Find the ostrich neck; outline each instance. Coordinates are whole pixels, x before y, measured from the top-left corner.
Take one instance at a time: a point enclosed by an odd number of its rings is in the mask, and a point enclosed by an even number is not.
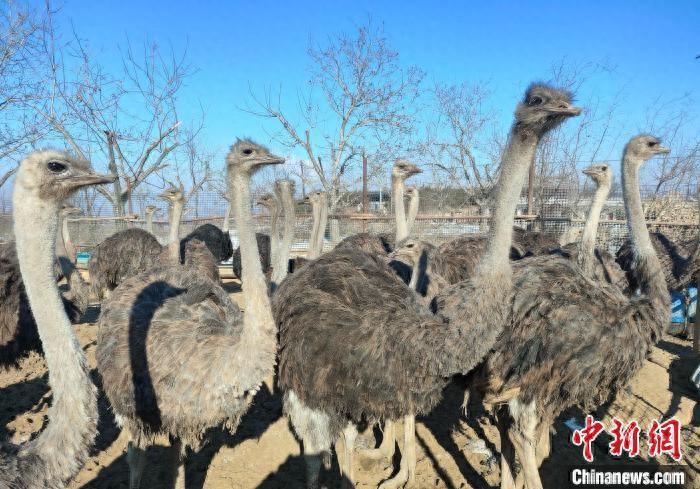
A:
[[[610,190],[610,185],[607,181],[598,186],[594,195],[589,211],[581,238],[578,248],[578,263],[581,268],[586,274],[590,274],[595,258],[595,248],[597,233],[601,212]]]
[[[27,295],[41,340],[49,373],[49,382],[53,396],[48,425],[38,438],[23,447],[24,454],[37,456],[47,467],[47,477],[64,480],[76,473],[85,457],[96,433],[96,422],[97,410],[95,389],[89,376],[85,357],[64,309],[53,273],[58,223],[58,206],[46,202],[23,190],[20,184],[16,184],[13,198],[14,206],[14,227],[19,265]]]
[[[230,221],[231,207],[231,203],[227,202],[222,230],[225,234],[228,234],[230,229]]]
[[[502,161],[498,183],[495,190],[495,205],[489,233],[488,246],[480,262],[477,273],[489,275],[510,269],[509,258],[512,241],[512,231],[514,216],[527,172],[534,159],[539,137],[533,132],[516,125],[512,129]]]
[[[180,258],[179,255],[180,251],[179,234],[180,223],[182,216],[185,202],[177,201],[173,203],[171,217],[168,247],[170,260],[174,263],[179,263]]]
[[[290,186],[284,186],[279,193],[278,199],[280,202],[284,212],[283,229],[283,233],[278,252],[277,261],[274,266],[272,281],[278,285],[285,277],[288,271],[291,245],[294,237],[295,213],[295,206]]]
[[[270,216],[270,262],[273,267],[277,266],[278,261],[280,241],[279,232],[279,219],[281,210],[279,203],[273,202],[272,206],[269,208]]]
[[[626,153],[623,157],[622,180],[623,192],[628,228],[635,259],[634,273],[639,274],[638,281],[643,294],[669,301],[667,289],[661,266],[650,239],[646,223],[639,189],[638,174],[638,168],[642,163]]]
[[[61,233],[63,244],[64,250],[70,261],[74,263],[76,259],[76,250],[71,240],[70,235],[68,221],[67,217],[64,217],[61,221],[61,227],[62,231]]]
[[[392,198],[394,203],[396,227],[396,235],[395,239],[396,243],[408,237],[408,233],[404,205],[404,182],[402,178],[394,177],[392,176]]]
[[[153,214],[147,212],[146,217],[146,229],[150,234],[154,234],[153,221]]]
[[[322,198],[313,206],[314,222],[314,229],[312,230],[313,246],[312,251],[309,256],[310,259],[317,259],[323,252],[323,245],[328,216],[328,207],[326,198]]]
[[[407,221],[407,235],[410,235],[412,232],[414,223],[418,212],[419,206],[419,195],[417,190],[411,196],[409,203]]]
[[[320,253],[317,247],[318,243],[318,235],[319,231],[321,214],[320,203],[318,202],[312,202],[312,227],[309,240],[309,244],[308,259],[312,260],[318,258]]]
[[[232,172],[230,180],[235,193],[233,197],[233,210],[235,219],[238,224],[241,259],[243,274],[243,287],[245,312],[244,319],[244,337],[251,343],[244,343],[246,348],[258,348],[257,342],[276,341],[276,330],[272,315],[266,282],[260,263],[259,252],[255,235],[251,227],[252,218],[250,207],[250,176],[244,173]]]

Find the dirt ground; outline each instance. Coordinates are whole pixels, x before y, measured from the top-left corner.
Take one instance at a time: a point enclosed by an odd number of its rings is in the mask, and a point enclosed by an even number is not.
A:
[[[208,444],[190,458],[187,465],[187,487],[212,489],[231,488],[304,488],[304,466],[299,444],[293,436],[283,415],[280,394],[270,390],[271,379],[260,392],[234,435],[218,431],[212,432]],[[432,413],[417,422],[418,457],[416,488],[480,488],[497,487],[499,482],[498,435],[490,415],[477,405],[471,406],[469,420],[460,411],[464,392],[456,379],[446,390],[443,401]],[[594,414],[608,425],[612,415],[624,421],[638,420],[644,429],[651,420],[676,416],[683,424],[683,464],[693,480],[686,487],[700,487],[700,410],[697,394],[688,378],[700,360],[693,352],[691,342],[669,337],[660,342],[649,361],[626,392]],[[25,441],[41,430],[50,400],[45,363],[40,355],[33,354],[20,362],[19,368],[0,372],[0,439],[6,437],[15,442]],[[91,457],[69,488],[128,488],[128,468],[125,456],[127,438],[116,426],[106,398],[100,397],[99,435]],[[581,449],[571,443],[571,430],[564,422],[572,418],[581,423],[584,413],[570,409],[555,422],[551,456],[544,463],[540,470],[545,488],[568,487],[568,465],[582,462]],[[143,488],[165,488],[173,486],[173,456],[166,439],[148,450],[148,463],[142,484]],[[76,330],[92,368],[95,364],[96,319],[100,310],[93,306]],[[357,472],[360,488],[369,488],[391,475],[393,466],[379,462],[359,461]],[[595,464],[631,463],[626,457],[615,459],[606,454],[609,438],[601,437],[595,442]],[[340,485],[336,462],[332,468],[323,474],[323,480],[329,488]],[[242,296],[237,282],[228,280],[227,287],[238,302]],[[648,461],[638,457],[633,463],[667,464],[669,460]],[[643,440],[642,452],[647,448]]]

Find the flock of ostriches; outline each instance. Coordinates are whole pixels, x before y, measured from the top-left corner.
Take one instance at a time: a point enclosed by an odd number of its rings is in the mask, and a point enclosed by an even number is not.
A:
[[[355,457],[392,458],[400,440],[400,465],[394,476],[380,484],[386,489],[413,483],[416,468],[415,417],[431,412],[454,375],[466,376],[468,389],[494,408],[501,439],[501,488],[542,488],[538,468],[549,451],[550,426],[566,407],[594,408],[622,389],[641,368],[653,345],[659,340],[670,316],[669,281],[676,285],[698,271],[699,243],[675,243],[646,229],[637,175],[644,161],[668,151],[653,135],[636,135],[624,148],[621,171],[629,239],[616,258],[595,246],[600,211],[612,184],[612,169],[606,165],[594,165],[584,170],[597,187],[582,235],[573,243],[514,228],[514,217],[524,179],[541,139],[551,130],[580,113],[568,92],[534,83],[517,105],[493,197],[492,219],[487,236],[464,236],[437,247],[409,237],[418,207],[418,190],[405,187],[405,180],[421,170],[402,159],[391,168],[397,235],[355,234],[323,253],[328,201],[322,191],[307,196],[314,214],[307,258],[290,259],[295,207],[293,183],[284,180],[257,203],[268,208],[273,222],[270,236],[253,232],[250,180],[260,168],[285,162],[251,140],[237,140],[226,157],[230,204],[241,244],[234,254],[228,235],[228,217],[223,230],[206,224],[180,241],[178,226],[185,204],[182,188],[171,188],[159,196],[170,203],[170,238],[164,246],[152,235],[153,207],[146,209],[148,230],[130,229],[116,233],[97,246],[89,261],[90,286],[65,256],[75,256],[65,220],[76,209],[63,204],[79,188],[111,182],[115,176],[95,174],[88,164],[60,151],[37,151],[24,158],[15,177],[13,196],[15,242],[4,245],[0,257],[0,362],[9,366],[30,349],[41,349],[46,360],[53,399],[46,428],[35,438],[19,446],[3,445],[0,457],[0,488],[61,488],[82,468],[97,433],[97,393],[72,326],[86,307],[91,292],[101,300],[96,355],[102,385],[119,425],[129,432],[130,487],[138,488],[145,465],[145,450],[156,436],[168,435],[181,454],[176,485],[184,487],[184,459],[188,449],[197,449],[207,429],[221,427],[234,431],[265,380],[275,376],[291,426],[302,443],[308,487],[318,487],[321,466],[335,448],[344,482],[353,484]],[[233,302],[220,283],[218,263],[233,256],[233,269],[242,281],[244,311]],[[372,450],[356,447],[357,426],[383,426],[381,444]],[[70,290],[61,292],[56,279],[65,277]]]

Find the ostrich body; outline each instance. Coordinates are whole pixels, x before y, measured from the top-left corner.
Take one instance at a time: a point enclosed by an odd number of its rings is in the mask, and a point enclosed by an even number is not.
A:
[[[154,229],[153,220],[154,215],[157,210],[156,206],[152,205],[147,205],[145,208],[145,215],[146,231],[151,234],[155,235]]]
[[[87,163],[73,159],[65,153],[56,151],[39,151],[29,155],[20,164],[15,181],[13,195],[13,217],[18,259],[24,285],[40,336],[48,369],[53,401],[48,414],[48,424],[37,438],[20,446],[5,445],[0,450],[0,487],[22,489],[63,488],[69,479],[78,472],[87,456],[97,431],[97,413],[96,390],[89,376],[85,357],[63,308],[53,271],[60,208],[63,201],[78,189],[86,186],[112,182],[114,177],[95,174]]]
[[[279,212],[280,207],[275,197],[269,193],[257,200],[258,204],[266,208],[270,216],[270,222],[271,230],[270,235],[262,233],[256,233],[256,240],[258,247],[260,258],[260,262],[264,273],[269,276],[272,272],[272,267],[276,262],[276,253],[279,248],[279,242],[278,223],[280,215]],[[232,262],[232,272],[240,279],[242,279],[242,270],[240,246],[233,251]]]
[[[698,205],[698,234],[696,238],[685,242],[672,240],[662,232],[651,233],[650,238],[655,251],[659,259],[667,285],[670,290],[681,290],[690,284],[700,272],[700,189],[697,197]],[[633,272],[634,258],[633,248],[631,239],[628,239],[620,248],[616,255],[616,259],[621,268],[625,271],[632,291],[637,290],[639,286]]]
[[[534,257],[513,263],[514,280],[505,330],[488,359],[474,386],[482,390],[486,403],[507,403],[499,412],[499,426],[502,442],[502,465],[501,488],[509,488],[514,486],[513,468],[516,455],[522,467],[522,480],[528,489],[542,488],[537,468],[549,451],[549,429],[554,418],[565,408],[576,405],[588,410],[601,404],[625,386],[642,366],[653,344],[659,340],[670,315],[670,300],[656,255],[645,224],[638,183],[638,171],[643,161],[657,154],[667,152],[654,137],[642,135],[632,139],[625,148],[622,165],[623,187],[628,226],[634,247],[635,265],[634,273],[640,284],[641,294],[628,297],[616,286],[586,276],[575,260],[552,256]],[[441,294],[437,299],[438,307],[448,305],[453,297]]]
[[[92,287],[98,297],[103,297],[105,291],[112,291],[124,280],[151,268],[164,260],[170,259],[178,262],[179,250],[179,224],[184,206],[184,198],[181,189],[173,187],[161,193],[158,197],[170,202],[172,208],[168,246],[164,248],[152,234],[140,228],[132,228],[117,232],[104,240],[93,251],[88,264],[88,270]]]
[[[307,485],[317,487],[320,456],[342,437],[345,455],[341,468],[346,478],[353,481],[353,447],[357,423],[404,419],[404,443],[401,467],[396,477],[386,482],[382,487],[397,487],[412,479],[415,472],[414,416],[431,410],[439,400],[442,390],[452,375],[469,372],[492,347],[502,328],[501,304],[510,287],[509,254],[513,217],[520,189],[543,129],[532,135],[535,127],[551,127],[550,118],[560,119],[579,112],[568,104],[568,99],[530,107],[532,100],[548,93],[545,88],[532,87],[519,107],[499,178],[492,236],[475,278],[465,286],[469,291],[456,309],[446,312],[445,320],[432,315],[418,300],[416,294],[401,281],[381,256],[369,254],[359,249],[338,248],[323,255],[286,279],[273,297],[273,310],[280,329],[279,384],[285,393],[285,409],[297,435],[302,439],[307,467]]]
[[[225,261],[232,257],[233,251],[230,236],[213,224],[207,223],[197,227],[184,238],[180,242],[180,249],[179,253],[181,262],[184,262],[185,250],[186,243],[194,239],[205,243],[215,258],[220,262]]]
[[[185,266],[173,263],[142,273],[123,282],[105,303],[100,318],[96,357],[105,390],[119,423],[128,430],[134,442],[130,447],[131,488],[138,487],[144,465],[144,447],[156,434],[168,434],[180,445],[197,446],[205,429],[224,424],[233,431],[265,378],[273,374],[276,349],[276,334],[254,234],[251,229],[250,196],[250,178],[261,166],[283,163],[283,159],[270,154],[267,149],[248,140],[238,140],[227,156],[229,186],[233,191],[234,211],[239,230],[244,276],[244,315],[210,273],[212,257],[199,246],[199,255],[210,259],[200,260],[186,256]],[[184,473],[180,469],[177,483],[184,483]],[[194,240],[186,245],[193,248],[198,242]]]
[[[342,240],[337,244],[336,248],[360,249],[369,253],[374,253],[385,256],[389,254],[394,248],[394,244],[408,237],[408,229],[405,212],[404,203],[404,196],[405,180],[414,175],[422,172],[419,167],[405,160],[398,159],[393,166],[391,174],[392,190],[392,200],[394,207],[396,229],[394,239],[385,235],[375,235],[368,233],[359,233],[348,237]]]

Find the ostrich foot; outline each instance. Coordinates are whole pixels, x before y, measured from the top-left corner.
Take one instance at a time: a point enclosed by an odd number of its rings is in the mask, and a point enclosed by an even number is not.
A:
[[[382,440],[379,447],[371,449],[359,449],[358,454],[363,458],[374,460],[384,460],[390,463],[395,453],[395,435],[394,422],[387,420],[384,424],[384,428],[382,436]]]
[[[416,466],[415,431],[415,418],[412,414],[404,417],[404,440],[401,455],[401,460],[399,470],[395,476],[386,480],[379,485],[379,489],[398,489],[411,485],[414,479]]]

